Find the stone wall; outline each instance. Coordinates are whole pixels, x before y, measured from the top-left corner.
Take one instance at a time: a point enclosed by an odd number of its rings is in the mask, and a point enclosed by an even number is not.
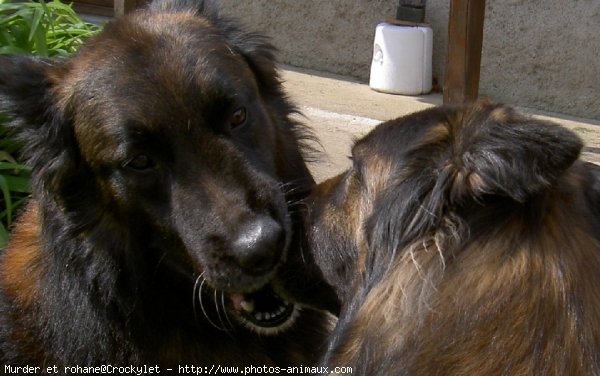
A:
[[[495,100],[526,107],[600,120],[600,0],[487,0],[481,75],[480,93]],[[287,64],[368,80],[375,26],[382,20],[395,15],[397,0],[221,0],[223,13],[242,20],[250,28],[271,36],[274,44],[279,48],[281,61]],[[442,87],[445,65],[449,0],[428,0],[426,21],[430,23],[434,32],[434,77]]]

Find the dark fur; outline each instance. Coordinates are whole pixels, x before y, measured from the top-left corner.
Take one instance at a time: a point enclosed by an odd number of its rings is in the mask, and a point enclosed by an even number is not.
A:
[[[583,144],[573,132],[553,124],[525,117],[507,107],[484,102],[468,108],[439,107],[384,123],[354,145],[352,169],[318,186],[311,198],[307,227],[313,253],[327,280],[335,287],[344,306],[323,363],[330,366],[353,366],[356,375],[600,375],[600,227],[597,204],[597,169],[577,159]]]
[[[230,318],[225,333],[212,326],[193,304],[194,284],[200,272],[209,287],[207,315],[218,322],[225,310],[214,297],[253,290],[270,281],[279,294],[294,299],[280,286],[286,277],[279,266],[284,259],[298,260],[300,228],[295,212],[287,208],[303,196],[313,183],[298,145],[308,137],[304,128],[289,118],[294,109],[283,93],[276,69],[272,46],[260,35],[243,32],[202,1],[156,1],[150,8],[111,22],[72,59],[55,61],[26,57],[0,58],[0,110],[11,115],[11,126],[23,141],[33,169],[34,198],[15,228],[11,242],[0,258],[0,363],[18,365],[203,365],[283,365],[310,364],[317,358],[328,325],[324,313],[303,309],[293,327],[277,336],[259,336]],[[259,218],[275,229],[277,244],[264,253],[256,247],[235,249],[236,242],[248,240],[243,228]],[[231,126],[234,111],[242,106],[247,109],[247,121]]]

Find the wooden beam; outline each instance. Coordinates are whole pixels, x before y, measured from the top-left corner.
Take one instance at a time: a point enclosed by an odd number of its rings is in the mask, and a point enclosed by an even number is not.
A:
[[[77,13],[81,14],[85,14],[101,16],[106,17],[112,17],[114,14],[114,4],[113,0],[74,0],[72,3],[73,8]]]
[[[149,1],[147,0],[114,0],[114,13],[116,17],[118,17],[131,12],[137,8],[143,5]]]
[[[451,0],[450,9],[448,35],[448,47],[444,88],[444,103],[455,104],[463,104],[475,101],[478,96],[483,35],[483,29],[485,13],[485,0]]]

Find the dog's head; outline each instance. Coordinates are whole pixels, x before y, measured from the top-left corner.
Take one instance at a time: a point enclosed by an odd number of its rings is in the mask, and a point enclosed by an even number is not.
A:
[[[583,143],[574,133],[558,125],[522,116],[509,107],[482,102],[470,107],[441,107],[430,109],[382,124],[354,145],[352,151],[353,166],[348,171],[319,185],[310,197],[307,229],[313,254],[330,284],[337,287],[337,292],[342,301],[347,301],[355,293],[350,291],[357,276],[367,274],[368,283],[375,283],[382,278],[394,258],[413,243],[435,237],[434,242],[462,241],[468,238],[466,231],[476,231],[479,221],[501,221],[503,217],[550,188],[578,157]],[[431,249],[448,249],[442,244],[435,244]]]
[[[230,309],[248,313],[246,319],[256,325],[276,327],[289,316],[291,307],[278,299],[268,287],[255,303],[246,295],[268,285],[291,244],[293,225],[286,203],[313,183],[298,146],[304,131],[288,117],[295,110],[284,97],[276,69],[272,46],[260,35],[243,32],[227,20],[221,18],[202,1],[157,1],[145,10],[108,23],[102,33],[88,42],[75,57],[67,60],[46,60],[27,57],[0,58],[0,109],[12,116],[11,124],[25,144],[25,151],[33,168],[33,186],[44,216],[59,216],[74,238],[92,239],[102,249],[143,251],[133,255],[115,254],[134,270],[154,259],[179,269],[189,276],[202,276],[200,281],[231,296]],[[259,304],[264,301],[263,311],[250,308],[251,303]]]

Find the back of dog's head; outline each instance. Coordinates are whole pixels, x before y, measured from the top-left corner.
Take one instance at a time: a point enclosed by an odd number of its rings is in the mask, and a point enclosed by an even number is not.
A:
[[[355,364],[367,374],[383,374],[397,367],[407,370],[400,374],[433,374],[441,369],[455,369],[457,374],[469,369],[479,373],[513,369],[527,373],[542,369],[570,373],[592,369],[598,361],[588,361],[574,349],[560,350],[572,345],[595,354],[600,346],[597,337],[581,339],[582,333],[600,324],[596,293],[600,285],[597,271],[600,267],[599,224],[593,205],[598,196],[588,192],[597,182],[587,165],[577,161],[583,143],[573,132],[554,124],[522,116],[508,107],[483,102],[471,107],[438,107],[385,123],[353,145],[353,167],[339,176],[319,185],[311,197],[307,226],[313,255],[345,305],[328,359],[337,365]],[[535,355],[530,337],[545,338],[539,343],[546,349]],[[546,354],[562,351],[557,362],[546,362]],[[554,344],[554,336],[564,336]]]
[[[443,227],[449,213],[464,220],[487,211],[495,213],[488,219],[500,221],[498,210],[511,214],[514,209],[551,188],[579,156],[582,145],[578,137],[570,131],[547,122],[527,118],[504,106],[481,103],[472,108],[438,107],[384,123],[354,144],[352,151],[353,168],[319,185],[311,197],[311,208],[308,219],[313,247],[319,257],[330,258],[320,263],[330,272],[333,285],[348,286],[349,279],[358,274],[357,264],[364,268],[367,253],[392,255],[404,247]],[[463,235],[457,227],[453,235]],[[352,262],[335,262],[336,258]]]

